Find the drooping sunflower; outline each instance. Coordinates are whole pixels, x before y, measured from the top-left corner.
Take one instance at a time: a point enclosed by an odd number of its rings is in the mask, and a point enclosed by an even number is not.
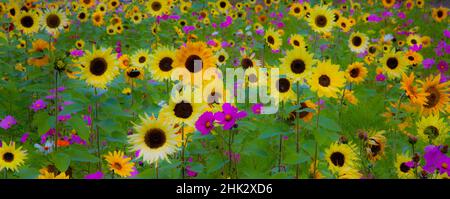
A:
[[[305,14],[303,10],[303,6],[299,3],[297,2],[292,4],[291,4],[289,12],[289,15],[296,17],[298,19],[300,19]]]
[[[412,179],[415,177],[414,170],[407,165],[407,162],[413,161],[411,160],[413,159],[408,156],[410,155],[397,154],[396,159],[395,165],[396,169],[397,176],[401,179]]]
[[[364,81],[364,80],[367,75],[368,71],[366,67],[364,67],[364,64],[360,62],[355,62],[348,66],[348,67],[345,75],[348,81],[349,82],[353,83],[358,84]]]
[[[368,38],[365,34],[358,32],[353,32],[350,36],[348,44],[351,51],[357,53],[361,53],[365,51],[367,49],[368,45]]]
[[[49,45],[50,44],[46,41],[42,39],[38,39],[32,43],[32,49],[31,49],[27,52],[32,53],[37,53],[41,54],[37,57],[33,56],[30,56],[30,57],[27,61],[28,64],[31,65],[38,67],[41,67],[46,65],[49,63],[50,59],[49,55],[43,52],[46,50],[54,50],[54,47]]]
[[[52,34],[56,34],[61,30],[62,30],[65,24],[67,24],[67,18],[65,14],[63,12],[56,9],[50,9],[52,10],[47,10],[44,14],[44,15],[41,19],[41,27],[47,31],[47,32]]]
[[[217,59],[214,55],[211,49],[203,42],[188,42],[185,46],[181,46],[176,52],[176,58],[174,61],[173,66],[178,67],[183,67],[187,69],[191,73],[196,73],[209,68],[215,66]],[[195,64],[197,60],[202,64],[197,68]]]
[[[331,144],[329,148],[325,150],[325,158],[328,163],[328,169],[334,173],[338,173],[341,169],[349,167],[354,168],[356,167],[359,160],[357,153],[356,147],[354,144],[350,143],[346,144],[342,144],[338,142],[336,142]]]
[[[422,86],[422,90],[426,93],[428,93],[427,99],[427,103],[423,105],[422,106],[422,114],[426,115],[433,114],[437,114],[440,112],[444,112],[445,106],[449,103],[450,97],[450,81],[440,83],[440,74],[435,77],[430,76],[424,81],[419,80],[419,81]]]
[[[150,58],[149,50],[147,49],[138,49],[131,57],[131,65],[136,66],[143,68],[147,67],[150,61],[149,56]]]
[[[325,33],[330,32],[333,27],[335,23],[333,19],[334,19],[334,17],[332,11],[326,6],[316,6],[310,11],[310,15],[308,19],[309,25],[315,32],[321,33]]]
[[[432,8],[432,17],[436,22],[440,22],[445,21],[446,17],[447,19],[448,12],[448,8],[441,6],[437,8]]]
[[[160,47],[150,56],[150,60],[149,67],[150,65],[149,71],[153,74],[153,78],[158,81],[162,81],[167,80],[171,78],[171,72],[174,67],[173,64],[176,58],[175,51],[173,48],[169,47]]]
[[[116,56],[112,52],[112,48],[104,49],[97,49],[96,50],[94,46],[92,53],[91,51],[86,51],[84,56],[80,58],[81,70],[81,74],[80,79],[85,79],[88,84],[98,88],[106,88],[106,85],[114,79],[118,75],[119,71],[116,62]]]
[[[20,147],[16,149],[15,144],[15,142],[12,142],[8,145],[6,142],[2,141],[2,147],[0,147],[0,171],[6,168],[6,169],[14,171],[18,171],[18,167],[19,167],[23,164],[25,159],[27,159],[27,152]]]
[[[380,61],[382,65],[384,70],[388,76],[388,77],[392,79],[400,77],[406,71],[407,67],[407,62],[404,56],[404,55],[401,51],[397,52],[394,51],[394,50],[390,50],[392,51],[387,52],[384,56]]]
[[[311,101],[310,100],[306,100],[306,101],[300,103],[300,106],[298,110],[299,111],[301,111],[297,113],[296,111],[291,112],[289,116],[289,120],[292,121],[296,119],[298,113],[299,118],[306,122],[309,122],[313,118],[314,112],[317,108],[317,105]],[[304,110],[304,109],[310,109],[313,111],[308,110],[308,111]]]
[[[308,50],[308,46],[304,40],[304,38],[300,35],[298,34],[294,34],[290,36],[289,40],[289,44],[295,48],[305,48],[303,49]]]
[[[385,131],[377,131],[379,132],[373,131],[375,132],[371,132],[366,142],[365,143],[365,148],[367,155],[368,159],[373,162],[379,160],[383,157],[385,149],[386,143],[386,137],[383,135]]]
[[[310,85],[312,91],[317,92],[319,97],[323,96],[328,97],[337,98],[337,93],[339,93],[341,88],[345,85],[345,73],[339,70],[339,65],[332,64],[330,60],[326,60],[328,61],[323,61],[318,63],[317,67],[313,69],[311,78],[308,82]]]
[[[122,177],[127,177],[131,176],[131,171],[132,173],[133,169],[135,163],[131,162],[130,163],[131,157],[125,157],[124,153],[121,151],[114,151],[113,153],[109,152],[108,151],[108,155],[104,155],[105,160],[108,162],[109,169],[115,173],[113,174],[116,174]]]
[[[180,125],[183,123],[188,126],[194,127],[195,122],[199,117],[207,108],[205,104],[201,103],[196,103],[192,100],[182,96],[178,95],[177,96],[173,96],[169,102],[169,104],[164,106],[160,111],[160,118],[164,118],[169,123],[173,125],[177,124]]]
[[[282,41],[280,37],[280,34],[272,28],[270,28],[265,32],[265,36],[264,37],[267,45],[273,50],[279,50],[282,44]]]
[[[430,94],[428,93],[427,93],[413,85],[414,84],[414,80],[415,78],[414,73],[411,73],[410,76],[408,76],[404,73],[402,76],[401,87],[405,92],[407,96],[412,104],[416,104],[422,106],[426,104],[427,102],[427,96]]]
[[[33,11],[27,11],[29,12],[23,11],[17,14],[18,15],[14,18],[15,20],[15,26],[16,26],[18,30],[20,30],[25,34],[32,34],[38,32],[39,28],[39,17],[37,13]]]
[[[417,127],[417,130],[419,138],[424,142],[428,144],[432,144],[436,145],[445,144],[446,139],[449,137],[449,130],[450,130],[446,121],[444,121],[444,118],[440,118],[438,113],[435,115],[431,115],[427,117],[425,116],[421,118],[421,120],[416,123]]]
[[[310,75],[312,66],[314,61],[313,60],[313,54],[309,54],[304,48],[294,48],[294,49],[287,51],[285,57],[284,57],[280,59],[281,63],[281,68],[280,73],[286,74],[287,76],[293,80],[293,83],[297,82],[302,83],[304,79]]]
[[[140,116],[141,122],[139,125],[135,123],[134,128],[136,133],[128,136],[128,141],[131,146],[130,150],[135,151],[140,150],[139,157],[137,158],[143,157],[144,162],[153,163],[159,160],[168,160],[168,156],[176,152],[177,150],[176,132],[177,130],[171,125],[164,120],[158,119],[156,120],[151,118],[145,114],[144,116]]]
[[[155,17],[158,16],[160,16],[170,11],[170,1],[158,0],[149,0],[146,5],[147,7],[147,9],[150,14],[151,15]]]

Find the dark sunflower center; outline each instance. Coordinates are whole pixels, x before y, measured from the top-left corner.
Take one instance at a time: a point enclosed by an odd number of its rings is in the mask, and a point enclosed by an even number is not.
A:
[[[221,8],[225,8],[226,7],[226,3],[225,2],[221,2],[219,3]]]
[[[117,5],[117,2],[114,1],[110,4],[114,7],[118,6]]]
[[[292,71],[293,72],[297,74],[300,74],[304,72],[306,68],[305,69],[305,64],[303,60],[299,59],[294,59],[296,60],[292,61],[290,67]]]
[[[166,136],[165,132],[160,129],[156,128],[155,129],[151,129],[147,131],[145,137],[144,136],[144,141],[147,146],[152,149],[156,149],[162,146],[166,143]]]
[[[296,7],[295,9],[294,7],[294,13],[300,13],[301,9],[300,11],[300,8]]]
[[[47,26],[51,28],[56,28],[60,25],[61,21],[58,15],[54,14],[50,14],[52,15],[49,15],[46,19]]]
[[[299,46],[300,45],[299,41],[295,40],[294,39],[293,43],[295,46]]]
[[[354,78],[355,78],[359,76],[360,72],[359,68],[352,68],[354,69],[350,70],[350,76]]]
[[[376,47],[372,46],[370,47],[369,48],[369,52],[372,54],[376,52]]]
[[[161,3],[159,2],[153,2],[151,5],[152,10],[155,11],[159,11],[162,7]]]
[[[404,172],[402,173],[407,173],[410,169],[411,168],[407,166],[406,163],[401,163],[400,167],[400,171]]]
[[[340,16],[338,14],[334,14],[334,22],[337,22],[339,20]]]
[[[82,1],[86,4],[90,4],[91,0],[84,0]]]
[[[427,94],[428,93],[430,94],[426,97],[427,99],[427,104],[424,105],[425,108],[432,108],[436,106],[439,103],[440,99],[440,93],[435,87],[431,87],[426,90]]]
[[[439,10],[437,13],[438,18],[441,18],[443,15],[443,11]]]
[[[412,56],[408,56],[408,58],[410,61],[414,61],[414,57]]]
[[[317,27],[322,28],[326,26],[327,24],[327,18],[325,16],[321,15],[320,15],[315,18],[315,22],[316,26],[319,26]]]
[[[439,129],[434,126],[429,126],[425,128],[424,132],[425,136],[426,134],[430,140],[434,140],[435,138],[439,136]]]
[[[299,117],[302,118],[306,117],[308,114],[308,112],[306,111],[303,111],[299,112]],[[303,109],[308,108],[308,106],[306,105],[307,104],[303,102],[302,101],[300,110]]]
[[[414,39],[412,39],[411,42],[413,44],[417,44],[417,41]]]
[[[138,60],[139,62],[140,63],[145,63],[146,59],[146,57],[145,56],[141,56],[141,58],[140,56]]]
[[[356,36],[352,38],[352,44],[357,47],[361,45],[362,44],[362,40],[361,37],[357,36]]]
[[[331,154],[330,159],[332,163],[336,166],[341,167],[344,165],[345,161],[345,156],[340,152],[335,152]]]
[[[187,68],[191,73],[195,73],[200,71],[201,69],[201,67],[195,67],[195,60],[199,60],[202,61],[201,57],[200,57],[196,55],[192,55],[188,57],[185,63],[186,70]]]
[[[163,72],[167,72],[173,69],[172,68],[173,59],[169,57],[164,57],[159,63],[159,67]]]
[[[14,9],[10,9],[9,12],[11,15],[11,16],[15,16],[16,10]]]
[[[24,16],[26,17],[21,18],[20,23],[21,21],[21,25],[27,28],[28,28],[32,27],[34,23],[34,19],[30,16]]]
[[[113,164],[113,167],[118,170],[121,170],[122,169],[122,165],[121,164],[116,162],[116,163]]]
[[[381,150],[381,149],[380,145],[372,145],[371,144],[370,149],[373,155],[377,155]]]
[[[249,67],[253,67],[253,62],[252,60],[248,58],[245,58],[241,60],[241,64],[244,69],[251,68]]]
[[[79,19],[84,19],[86,16],[87,15],[83,12],[79,14]]]
[[[268,36],[267,41],[268,43],[273,45],[275,42],[274,38],[272,36]]]
[[[14,159],[14,154],[10,152],[7,152],[3,154],[3,160],[8,163],[12,162]]]
[[[343,22],[341,23],[341,27],[346,28],[346,24],[347,23]]]
[[[136,78],[137,77],[141,74],[140,70],[132,70],[128,72],[127,75],[132,78]]]
[[[225,56],[221,55],[218,57],[218,61],[221,62],[225,61]]]
[[[191,104],[190,103],[186,103],[183,101],[175,105],[174,110],[173,110],[175,114],[178,118],[182,118],[184,119],[188,118],[192,115],[193,111],[193,108]]]
[[[388,68],[392,69],[396,69],[398,66],[398,62],[397,58],[393,57],[390,58],[389,57],[386,63],[388,67]]]
[[[290,84],[289,80],[288,80],[285,78],[280,78],[277,82],[277,88],[279,92],[283,93],[287,92],[290,88]]]
[[[106,60],[103,58],[94,58],[90,63],[90,72],[95,75],[98,76],[99,76],[103,75],[106,71],[108,66]]]
[[[331,82],[330,78],[326,75],[321,75],[319,78],[319,84],[324,87],[328,87],[331,83]]]

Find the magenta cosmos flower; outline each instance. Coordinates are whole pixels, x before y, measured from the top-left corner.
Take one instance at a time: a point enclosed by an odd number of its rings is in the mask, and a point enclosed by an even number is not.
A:
[[[40,110],[45,109],[47,105],[45,101],[41,99],[36,100],[33,104],[32,104],[30,108],[34,110],[34,112],[36,112]]]
[[[233,106],[229,103],[225,103],[222,107],[222,111],[214,114],[215,119],[219,122],[218,123],[223,125],[223,129],[226,130],[228,130],[232,128],[235,124],[238,119],[241,119],[246,117],[247,116],[247,112],[243,111],[239,111],[236,107]]]
[[[18,123],[17,122],[13,116],[9,115],[7,116],[3,119],[0,122],[0,127],[6,130],[10,128],[14,125]]]
[[[446,172],[450,174],[449,166],[450,162],[450,157],[446,156],[446,154],[442,153],[439,146],[436,146],[430,145],[426,147],[425,146],[424,153],[425,164],[423,167],[424,170],[430,173],[434,173],[436,169],[437,170],[442,174],[442,173]]]
[[[254,104],[251,109],[253,110],[251,111],[255,114],[261,114],[261,109],[262,111],[263,104],[257,103],[259,104]]]
[[[196,129],[201,132],[202,135],[206,135],[209,134],[214,127],[214,123],[215,119],[214,114],[211,112],[204,112],[198,119],[195,124]]]

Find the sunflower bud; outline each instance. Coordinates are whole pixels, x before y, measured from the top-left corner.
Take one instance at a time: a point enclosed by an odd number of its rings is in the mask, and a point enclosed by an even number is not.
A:
[[[420,155],[417,153],[415,153],[412,159],[415,163],[418,163],[420,160]]]
[[[347,144],[348,143],[348,139],[344,136],[341,136],[339,139],[339,143],[343,144]]]
[[[443,153],[447,153],[448,151],[448,145],[443,145],[439,147],[441,152]]]
[[[55,66],[54,66],[56,70],[61,71],[63,71],[64,70],[66,66],[65,62],[61,59],[58,58],[55,62]]]
[[[367,132],[366,132],[362,130],[358,130],[358,137],[363,140],[367,140],[368,139],[368,135]]]
[[[411,144],[416,144],[417,140],[417,137],[413,135],[409,134],[408,137],[408,142]]]

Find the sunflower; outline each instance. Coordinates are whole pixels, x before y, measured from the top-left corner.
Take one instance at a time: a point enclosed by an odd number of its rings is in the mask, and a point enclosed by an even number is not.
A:
[[[325,150],[325,158],[328,163],[329,167],[327,168],[334,173],[338,173],[341,169],[349,167],[354,168],[356,167],[359,160],[357,152],[356,147],[355,145],[350,143],[346,144],[341,144],[337,142],[331,144],[329,148]]]
[[[297,116],[297,112],[300,119],[301,119],[305,122],[309,122],[313,118],[314,112],[317,108],[317,104],[316,104],[309,100],[307,100],[305,101],[300,103],[300,106],[297,111],[292,111],[289,116],[289,120],[291,121],[295,120]],[[312,109],[307,111],[305,109]]]
[[[294,48],[294,49],[287,51],[285,57],[280,59],[281,63],[281,68],[280,73],[286,74],[287,76],[293,80],[293,83],[297,82],[302,83],[305,78],[310,75],[311,69],[314,61],[313,58],[313,54],[309,54],[304,48]]]
[[[421,63],[422,63],[423,59],[422,55],[419,53],[415,51],[410,50],[405,53],[405,57],[407,58],[409,65],[416,66]]]
[[[262,64],[263,63],[259,60],[255,58],[255,53],[251,53],[251,55],[248,55],[246,51],[241,51],[241,53],[240,66],[245,70],[249,68],[258,67],[260,67]]]
[[[164,118],[167,122],[173,124],[171,125],[179,124],[183,123],[194,128],[194,124],[202,113],[207,109],[206,105],[202,103],[195,103],[190,99],[180,96],[172,96],[171,101],[170,99],[169,104],[164,106],[160,111],[160,118]]]
[[[80,79],[85,79],[88,84],[98,88],[106,88],[107,83],[113,80],[119,72],[117,67],[116,60],[116,56],[112,52],[112,48],[104,49],[95,49],[94,47],[92,52],[86,51],[85,55],[80,58],[81,68],[81,74]]]
[[[412,158],[409,158],[409,155],[397,154],[395,165],[396,169],[397,176],[401,179],[413,179],[415,176],[413,169],[410,168],[406,163],[412,161]]]
[[[78,20],[82,23],[87,22],[89,17],[89,13],[88,13],[87,9],[85,9],[81,10],[80,12],[78,12],[77,16]]]
[[[348,66],[348,67],[345,75],[348,81],[349,82],[353,83],[358,84],[364,81],[364,79],[367,75],[368,71],[366,67],[364,67],[364,64],[360,62],[355,62]]]
[[[265,36],[264,37],[267,44],[272,50],[279,50],[282,44],[282,41],[280,37],[280,34],[272,28],[270,28],[265,32]]]
[[[142,21],[142,14],[140,13],[134,13],[131,17],[131,21],[135,24],[140,24]]]
[[[106,14],[107,9],[107,5],[104,3],[102,2],[97,5],[95,10]]]
[[[177,130],[173,128],[173,126],[168,124],[166,121],[159,118],[156,120],[151,118],[145,114],[145,116],[140,116],[141,122],[139,125],[135,124],[134,127],[136,134],[130,135],[128,137],[128,142],[132,145],[130,149],[133,151],[140,151],[138,158],[143,157],[143,160],[151,164],[151,163],[156,162],[161,159],[165,159],[168,160],[168,155],[174,154],[177,150],[176,132]]]
[[[120,5],[120,1],[118,0],[109,0],[108,4],[108,8],[109,10],[113,10],[117,9]]]
[[[431,115],[427,117],[422,117],[421,120],[416,123],[418,135],[420,139],[427,143],[436,145],[445,144],[446,139],[449,137],[449,130],[450,130],[446,121],[437,114],[438,115]]]
[[[127,177],[131,176],[131,171],[132,173],[133,169],[135,163],[129,161],[132,159],[129,157],[125,157],[124,153],[121,151],[114,151],[113,153],[109,152],[108,151],[108,155],[104,155],[105,160],[108,162],[108,165],[111,171],[113,171],[115,175],[116,174],[122,177]]]
[[[303,49],[308,50],[308,47],[302,36],[298,34],[294,34],[290,36],[289,40],[289,44],[295,48],[305,48]]]
[[[368,44],[368,38],[365,34],[357,32],[353,32],[350,36],[350,38],[348,44],[350,48],[351,51],[356,53],[360,53],[364,52],[367,48]]]
[[[273,94],[282,102],[292,101],[296,100],[296,95],[292,88],[293,84],[292,80],[288,79],[290,78],[281,77],[276,80],[275,79],[276,87],[276,91],[278,92]]]
[[[344,32],[345,33],[350,31],[351,27],[348,19],[344,17],[340,17],[338,21],[337,20],[337,25],[341,28],[342,32]]]
[[[338,171],[338,175],[337,178],[340,179],[361,179],[362,175],[358,170],[350,167],[344,167]]]
[[[319,62],[317,67],[313,69],[311,78],[308,82],[310,85],[312,91],[317,92],[319,97],[325,96],[326,97],[330,97],[337,98],[337,93],[339,93],[341,87],[345,86],[345,73],[339,70],[339,65],[332,64],[330,60],[326,61]]]
[[[67,19],[65,14],[61,11],[59,11],[55,9],[50,9],[52,10],[48,10],[41,19],[41,25],[44,30],[45,28],[47,32],[52,34],[56,34],[62,29],[65,24],[67,24]]]
[[[421,38],[421,42],[424,48],[426,48],[430,46],[431,44],[431,38],[428,36],[422,36]]]
[[[310,13],[310,15],[308,19],[309,25],[315,32],[322,33],[330,32],[335,23],[333,14],[331,10],[329,10],[327,6],[315,6]]]
[[[123,54],[118,60],[119,60],[119,68],[124,69],[124,70],[128,68],[130,65],[130,59],[128,55],[127,54]]]
[[[445,106],[449,103],[450,95],[449,90],[450,92],[450,81],[440,83],[440,74],[435,77],[429,76],[431,77],[426,78],[425,82],[419,80],[422,86],[422,90],[426,93],[428,93],[427,99],[427,103],[423,105],[422,106],[422,113],[426,115],[428,115],[432,113],[434,114],[438,114],[440,112],[444,112]]]
[[[170,1],[158,0],[149,0],[146,5],[147,5],[147,9],[152,16],[157,17],[155,16],[160,16],[170,11]]]
[[[16,149],[15,144],[15,142],[12,142],[8,145],[6,142],[2,141],[2,147],[0,147],[0,171],[4,169],[5,168],[9,170],[16,171],[18,171],[18,167],[19,167],[23,164],[25,159],[27,158],[27,154],[26,151],[22,150],[22,146]]]
[[[416,34],[410,34],[406,39],[408,46],[412,46],[416,45],[418,46],[422,45],[421,42],[422,40],[420,36]]]
[[[447,17],[448,13],[448,8],[440,6],[441,7],[436,8],[432,8],[432,17],[436,22],[440,22],[444,21]]]
[[[130,66],[132,67],[128,67],[125,72],[125,78],[127,83],[130,83],[134,85],[136,83],[132,80],[134,79],[138,79],[143,80],[144,78],[144,72],[143,68],[134,66]]]
[[[384,7],[388,9],[394,6],[396,2],[396,0],[382,0],[382,3]]]
[[[183,67],[187,69],[191,73],[195,73],[215,66],[217,59],[214,55],[211,49],[203,42],[188,42],[185,46],[181,46],[181,48],[176,51],[176,58],[174,61],[173,66],[178,67]],[[201,61],[201,67],[197,68],[195,65],[196,61]]]
[[[81,40],[77,40],[75,43],[76,48],[79,49],[83,49],[85,45],[85,42],[84,41],[80,39]]]
[[[298,19],[300,19],[305,14],[303,10],[303,6],[299,3],[297,2],[292,4],[291,3],[290,9],[288,14],[297,18]]]
[[[94,6],[95,4],[95,0],[79,0],[80,4],[84,7],[89,8]]]
[[[149,71],[153,74],[153,78],[158,81],[162,81],[167,80],[171,78],[171,72],[173,68],[173,63],[175,59],[175,51],[173,48],[169,47],[160,47],[150,56],[150,60],[149,67],[150,65]]]
[[[401,51],[397,52],[394,51],[394,50],[390,50],[392,51],[387,52],[384,56],[380,61],[382,65],[384,70],[390,79],[401,77],[400,76],[406,71],[407,67],[407,63],[408,63],[404,56],[404,55]]]
[[[94,12],[92,16],[92,21],[93,25],[99,27],[103,25],[104,23],[104,14],[100,12],[96,11],[98,12]]]
[[[38,177],[38,179],[69,179],[70,177],[63,172],[59,173],[61,174],[55,175],[55,173],[49,172],[45,170],[43,170]]]
[[[20,10],[18,3],[15,1],[10,0],[8,4],[7,3],[7,7],[8,17],[13,19],[19,14]]]
[[[217,51],[215,56],[217,57],[217,61],[216,64],[217,66],[221,66],[225,65],[227,61],[229,58],[229,56],[227,52],[223,48],[218,51]]]
[[[38,67],[40,67],[44,66],[48,64],[50,60],[49,55],[43,52],[45,52],[45,50],[54,50],[54,47],[49,45],[50,44],[46,41],[41,39],[38,39],[32,43],[32,49],[28,51],[30,52],[28,53],[39,53],[39,57],[30,57],[27,61],[28,64],[31,65]]]
[[[230,9],[231,5],[228,0],[220,0],[216,2],[216,7],[219,11],[220,13],[224,13],[228,10]]]
[[[386,143],[386,137],[383,135],[385,131],[380,131],[378,132],[371,132],[366,142],[365,143],[365,148],[367,155],[368,159],[373,162],[374,162],[381,159],[384,154]]]
[[[21,11],[21,12],[17,14],[18,15],[14,18],[15,20],[15,26],[25,34],[32,34],[38,32],[39,28],[39,17],[36,12],[30,11],[29,12]]]
[[[149,57],[150,57],[148,49],[138,49],[131,57],[131,65],[143,68],[148,66],[148,65],[150,61]]]
[[[402,74],[401,90],[402,88],[406,93],[406,95],[409,99],[412,104],[416,104],[422,106],[426,104],[427,102],[427,95],[428,97],[429,93],[427,93],[413,85],[415,77],[413,72],[412,74],[411,72],[410,76],[405,75],[407,74]]]

